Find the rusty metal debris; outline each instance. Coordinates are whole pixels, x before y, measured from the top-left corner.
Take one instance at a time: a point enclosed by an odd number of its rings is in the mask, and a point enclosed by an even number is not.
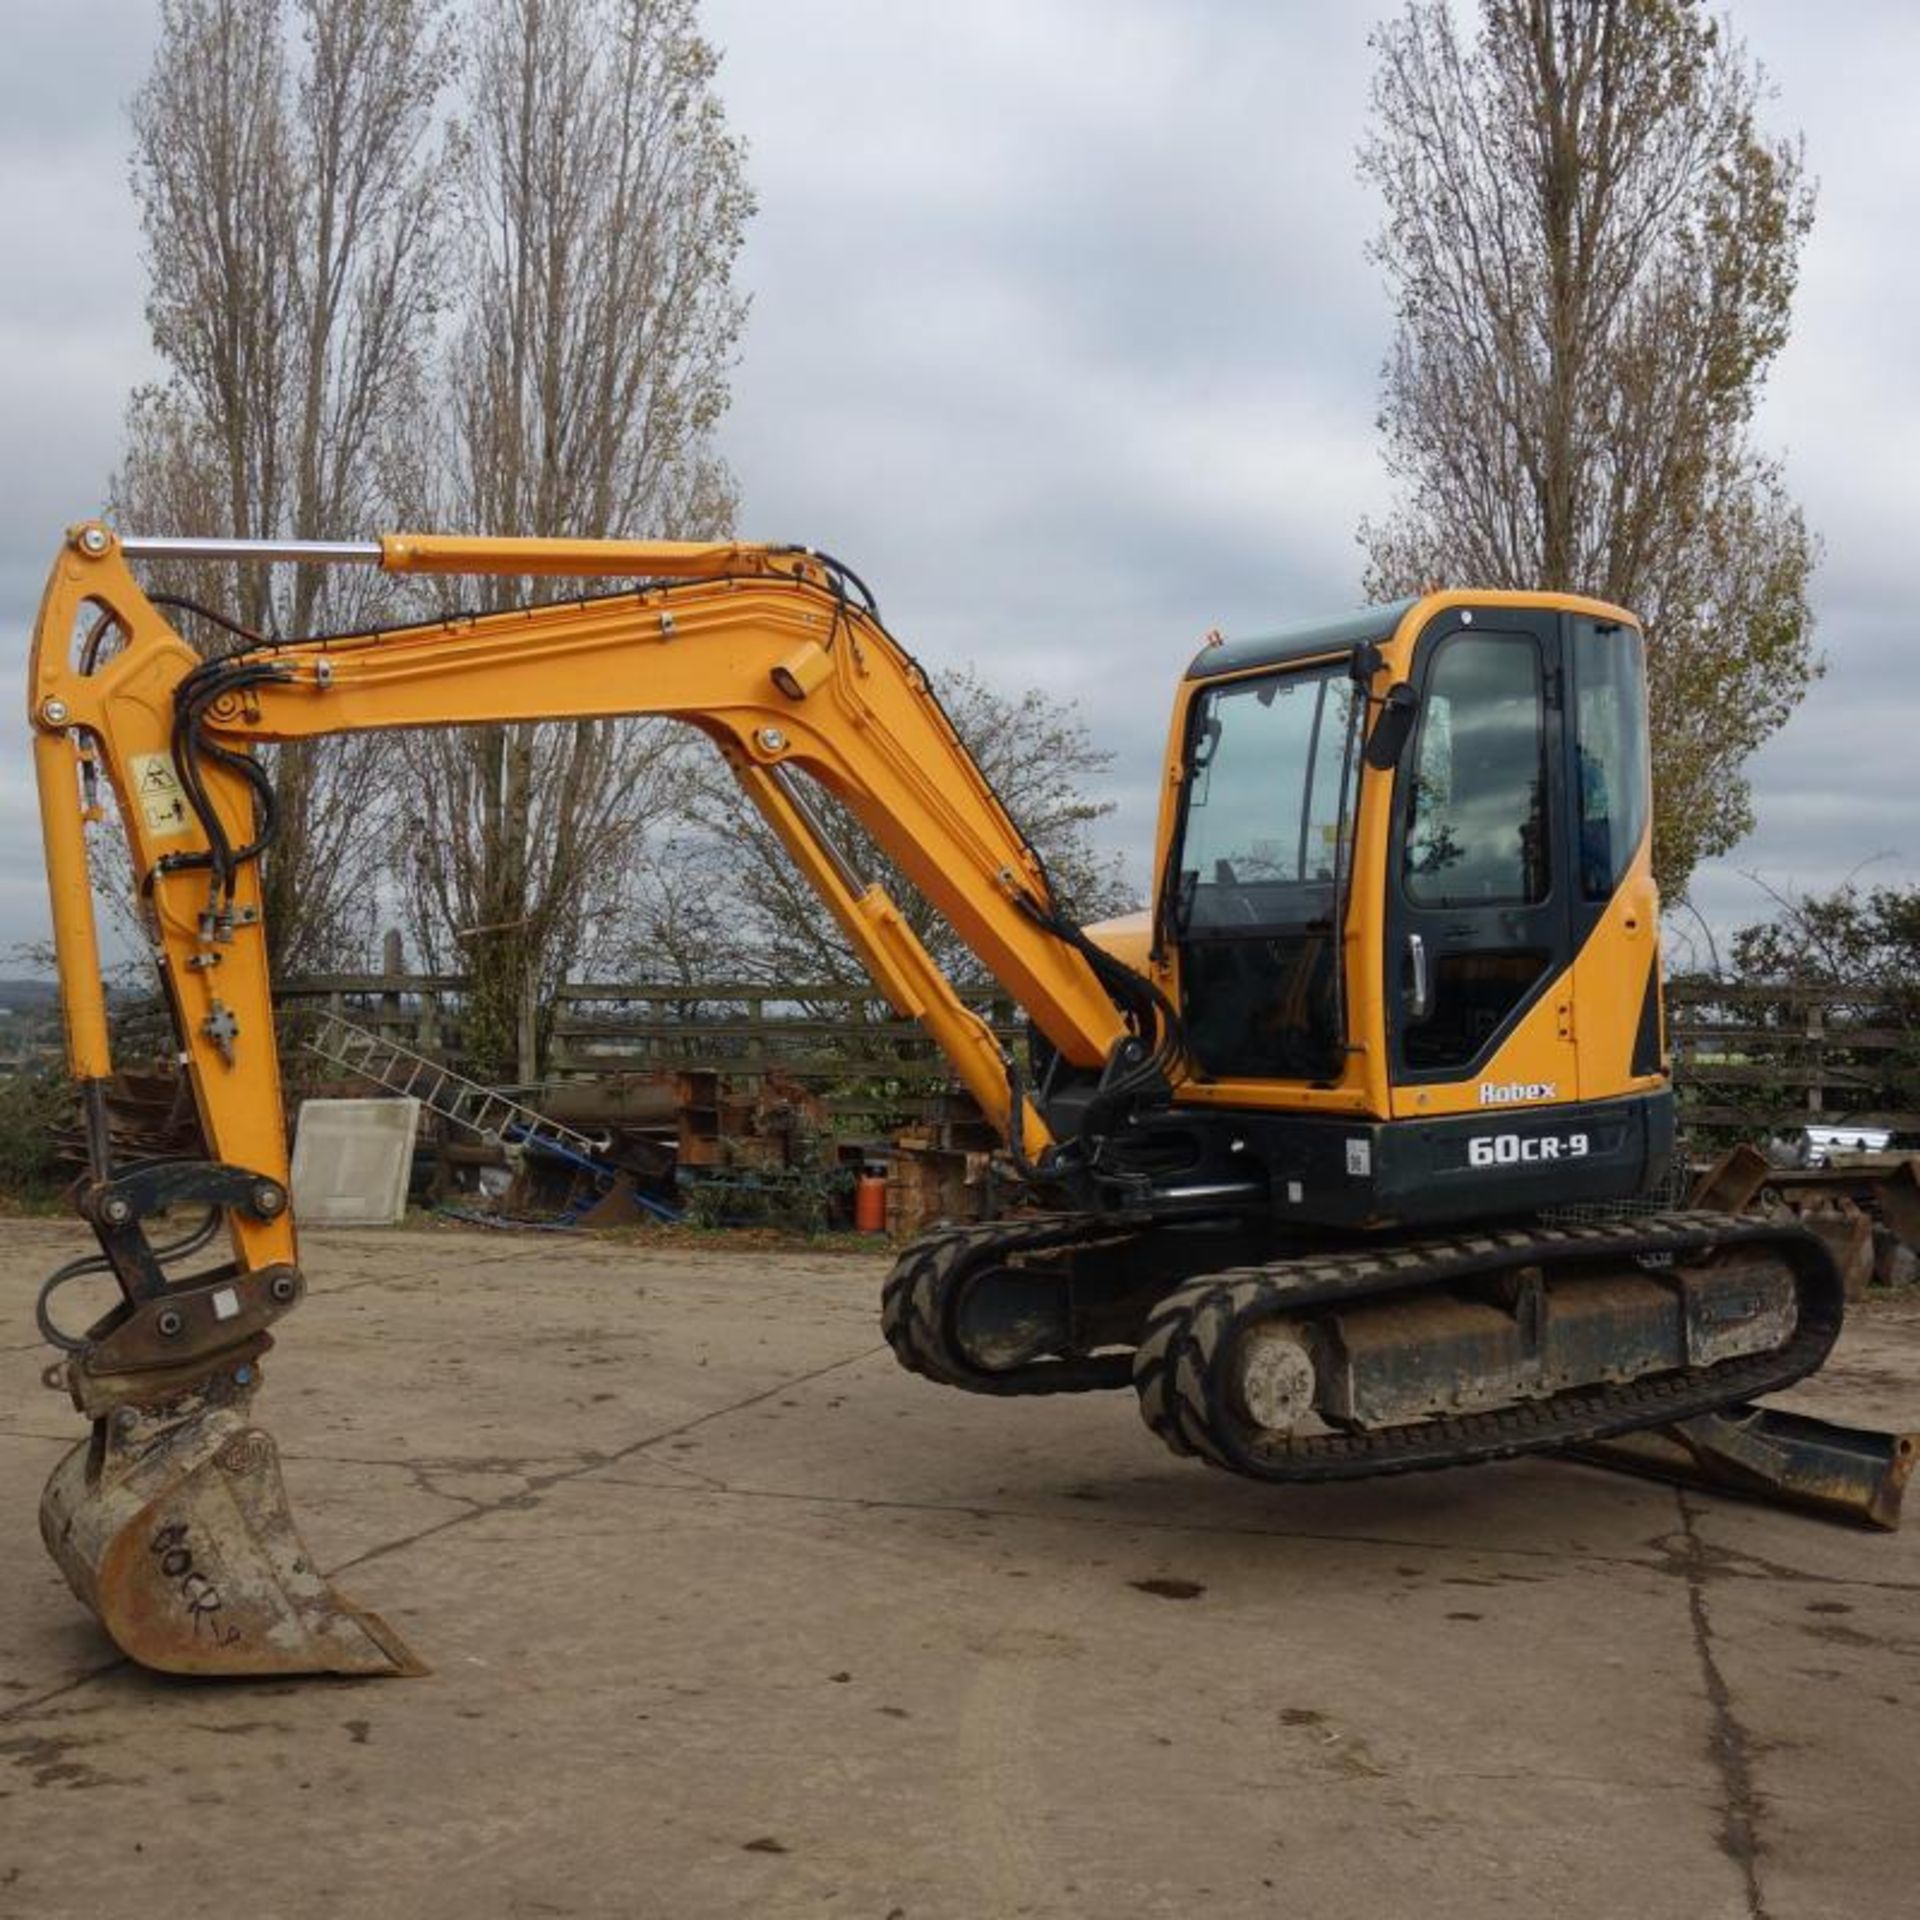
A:
[[[1777,1166],[1752,1144],[1742,1143],[1728,1150],[1703,1173],[1693,1188],[1692,1206],[1730,1213],[1757,1213],[1792,1219],[1819,1235],[1832,1251],[1846,1279],[1850,1297],[1859,1297],[1871,1283],[1897,1284],[1920,1276],[1920,1160],[1900,1153],[1850,1155],[1816,1167]]]
[[[121,1162],[167,1158],[205,1158],[206,1148],[188,1080],[169,1064],[161,1063],[147,1069],[117,1068],[102,1085],[100,1099],[108,1141],[115,1159]],[[88,1166],[86,1131],[77,1125],[60,1130],[55,1140],[62,1158],[76,1174]]]

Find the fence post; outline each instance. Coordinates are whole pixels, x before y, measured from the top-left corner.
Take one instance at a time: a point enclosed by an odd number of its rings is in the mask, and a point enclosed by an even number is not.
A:
[[[383,1038],[391,1038],[401,1027],[402,996],[396,985],[381,994],[379,1002],[380,1016],[375,1023]],[[402,936],[398,929],[390,928],[383,935],[382,972],[389,984],[397,981],[402,972],[403,959]]]
[[[1820,1116],[1824,1109],[1824,1091],[1821,1081],[1824,1071],[1824,1007],[1816,1000],[1809,1005],[1806,1020],[1807,1052],[1812,1075],[1807,1090],[1807,1111],[1810,1116]]]
[[[516,1029],[516,1068],[519,1084],[525,1086],[534,1084],[539,1079],[540,1065],[538,1054],[538,1007],[537,980],[531,966],[526,966],[523,972],[518,999]]]

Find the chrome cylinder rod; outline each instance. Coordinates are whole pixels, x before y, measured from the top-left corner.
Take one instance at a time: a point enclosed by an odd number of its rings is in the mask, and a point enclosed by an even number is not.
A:
[[[770,783],[778,788],[817,844],[823,856],[848,894],[857,898],[867,892],[868,884],[833,835],[822,811],[785,766],[776,764],[764,769]]]
[[[129,560],[208,560],[244,563],[294,563],[328,565],[382,565],[384,549],[379,541],[331,541],[128,535],[120,537],[120,549]]]

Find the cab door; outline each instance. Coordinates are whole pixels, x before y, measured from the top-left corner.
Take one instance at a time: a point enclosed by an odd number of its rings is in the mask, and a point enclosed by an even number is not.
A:
[[[1560,619],[1551,612],[1455,609],[1440,615],[1417,644],[1412,678],[1421,698],[1418,726],[1400,775],[1389,854],[1386,979],[1394,1113],[1408,1115],[1572,1099],[1578,1094],[1569,968],[1573,943],[1563,707],[1564,664]]]

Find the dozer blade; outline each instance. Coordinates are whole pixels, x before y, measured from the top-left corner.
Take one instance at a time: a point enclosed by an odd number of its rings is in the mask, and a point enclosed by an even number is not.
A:
[[[1795,1413],[1750,1405],[1739,1405],[1679,1423],[1567,1447],[1564,1456],[1587,1465],[1631,1473],[1687,1487],[1793,1507],[1827,1518],[1885,1532],[1898,1529],[1904,1492],[1920,1452],[1920,1435],[1854,1428]]]
[[[48,1481],[41,1503],[42,1536],[76,1595],[95,1613],[124,1654],[147,1667],[181,1674],[241,1676],[306,1674],[409,1675],[427,1671],[392,1627],[338,1593],[315,1565],[293,1522],[274,1440],[247,1417],[259,1370],[243,1365],[143,1406],[123,1405],[95,1420],[92,1435],[64,1456]]]

